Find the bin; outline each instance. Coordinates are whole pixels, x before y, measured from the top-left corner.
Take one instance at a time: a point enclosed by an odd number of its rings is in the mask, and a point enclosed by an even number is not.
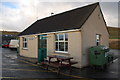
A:
[[[103,66],[107,64],[108,64],[108,56],[109,48],[105,46],[94,46],[90,48],[89,47],[90,55],[90,64],[93,65],[99,66]]]

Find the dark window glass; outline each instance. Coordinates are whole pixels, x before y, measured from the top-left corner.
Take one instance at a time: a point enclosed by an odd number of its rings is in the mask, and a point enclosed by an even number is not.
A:
[[[64,51],[64,42],[59,42],[59,51]]]
[[[60,35],[56,34],[56,41],[58,41],[58,36]]]
[[[65,42],[65,51],[68,51],[68,42]]]
[[[47,43],[46,39],[40,40],[42,41],[41,45],[42,43],[42,48],[46,48],[47,45],[45,44],[47,44],[46,41]]]
[[[58,42],[56,42],[56,51],[58,51]]]
[[[64,40],[64,35],[63,34],[59,34],[59,40]]]
[[[65,33],[65,41],[68,41],[68,35],[69,34]]]
[[[23,38],[23,48],[27,48],[27,39],[25,38]]]
[[[24,47],[24,37],[23,39],[23,49]]]
[[[24,47],[26,48],[27,47],[27,43],[24,43]]]
[[[26,38],[24,38],[24,41],[26,41]]]

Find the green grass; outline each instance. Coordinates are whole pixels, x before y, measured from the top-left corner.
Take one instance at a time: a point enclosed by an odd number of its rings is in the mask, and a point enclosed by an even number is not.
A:
[[[110,39],[109,42],[109,47],[112,49],[120,49],[119,43],[120,45],[120,39]]]
[[[120,37],[110,37],[110,39],[120,39]]]
[[[120,40],[116,40],[116,39],[120,39],[120,28],[110,27],[108,27],[109,35],[110,33],[110,38],[108,39],[110,39],[109,43],[109,47],[112,49],[120,49],[119,44],[120,44]]]
[[[108,27],[108,30],[110,34],[110,39],[120,39],[120,28],[110,27]]]

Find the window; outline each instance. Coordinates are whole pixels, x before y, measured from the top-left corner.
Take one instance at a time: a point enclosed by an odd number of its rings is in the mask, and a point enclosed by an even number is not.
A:
[[[100,34],[96,34],[96,44],[97,46],[100,45],[101,34],[100,36]]]
[[[66,33],[62,33],[60,34],[56,34],[55,37],[56,35],[55,40],[56,49],[54,50],[62,52],[68,52],[68,34]]]
[[[27,48],[27,38],[24,37],[23,40],[23,48]]]

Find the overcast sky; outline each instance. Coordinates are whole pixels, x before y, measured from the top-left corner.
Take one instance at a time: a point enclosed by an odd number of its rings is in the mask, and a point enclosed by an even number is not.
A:
[[[73,9],[90,4],[95,2],[95,0],[91,1],[93,0],[87,0],[83,2],[82,0],[82,2],[78,0],[79,1],[75,1],[69,0],[69,3],[67,0],[61,1],[63,0],[59,1],[59,0],[54,1],[54,0],[50,2],[50,0],[45,1],[45,0],[44,1],[40,0],[5,0],[0,2],[0,30],[4,30],[19,31],[19,32],[22,31],[28,27],[38,19],[41,19],[46,17],[51,16],[51,13],[54,13],[54,15],[59,13],[67,11]],[[117,27],[118,27],[118,2],[100,2],[100,5],[106,22],[108,26]],[[98,0],[101,1],[103,0]],[[90,1],[92,2],[87,2]]]

